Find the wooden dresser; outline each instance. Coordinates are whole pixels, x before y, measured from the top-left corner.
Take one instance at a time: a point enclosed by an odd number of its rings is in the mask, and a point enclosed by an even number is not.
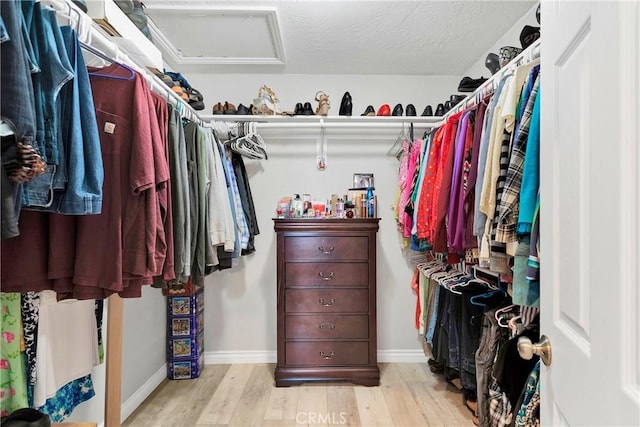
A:
[[[332,381],[345,380],[368,386],[379,385],[379,369],[377,365],[376,328],[376,237],[379,219],[274,219],[274,227],[277,234],[277,363],[275,371],[276,386],[285,386],[310,381]]]

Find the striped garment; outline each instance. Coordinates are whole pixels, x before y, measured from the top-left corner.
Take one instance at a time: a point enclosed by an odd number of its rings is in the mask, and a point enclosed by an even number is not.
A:
[[[530,127],[533,125],[531,119],[532,119],[535,105],[539,105],[538,98],[538,93],[540,82],[540,75],[536,79],[532,90],[527,102],[520,125],[519,130],[514,141],[513,147],[509,161],[507,175],[497,209],[496,241],[505,243],[512,242],[517,240],[516,230],[521,183],[523,170]]]

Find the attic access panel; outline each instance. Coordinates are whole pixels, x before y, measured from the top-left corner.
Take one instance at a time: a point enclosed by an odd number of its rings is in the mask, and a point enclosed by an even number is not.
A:
[[[234,8],[213,6],[193,8],[188,6],[164,5],[150,5],[147,9],[147,14],[151,19],[150,26],[154,43],[162,50],[166,60],[179,69],[181,65],[246,64],[260,65],[269,64],[284,65],[284,52],[278,20],[277,11],[273,8],[254,7]]]

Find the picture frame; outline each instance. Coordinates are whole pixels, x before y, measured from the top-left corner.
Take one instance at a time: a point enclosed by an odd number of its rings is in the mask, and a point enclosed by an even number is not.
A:
[[[374,187],[374,173],[353,173],[353,189],[365,189],[369,187]]]

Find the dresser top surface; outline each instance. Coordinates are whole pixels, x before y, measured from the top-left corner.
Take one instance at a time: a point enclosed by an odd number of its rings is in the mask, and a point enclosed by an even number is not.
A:
[[[352,219],[342,218],[273,218],[274,224],[274,229],[276,232],[297,231],[329,231],[352,230],[377,231],[379,227],[378,224],[381,218],[350,218]]]

